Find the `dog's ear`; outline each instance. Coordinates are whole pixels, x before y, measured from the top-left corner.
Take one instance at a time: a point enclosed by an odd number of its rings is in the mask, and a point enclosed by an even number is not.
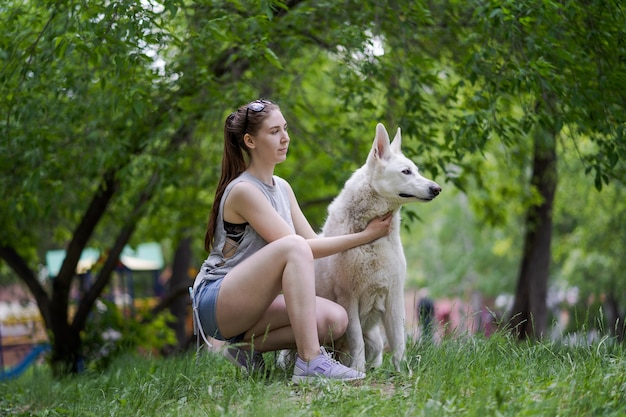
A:
[[[397,154],[401,154],[401,130],[399,126],[396,133],[396,134],[393,140],[390,145],[391,151]]]
[[[390,147],[389,136],[384,126],[380,122],[376,128],[376,134],[371,152],[370,153],[368,160],[385,160],[389,159],[391,150]]]

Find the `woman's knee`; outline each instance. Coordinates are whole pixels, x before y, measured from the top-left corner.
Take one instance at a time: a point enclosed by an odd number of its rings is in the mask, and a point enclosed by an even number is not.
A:
[[[328,341],[336,339],[342,336],[346,332],[348,324],[348,316],[346,310],[341,306],[337,304],[333,304],[332,306],[324,309],[318,321],[318,331],[321,341]]]
[[[279,246],[287,258],[294,257],[305,259],[312,262],[313,260],[313,256],[311,248],[307,241],[301,236],[294,234],[283,237],[274,242],[275,244]]]

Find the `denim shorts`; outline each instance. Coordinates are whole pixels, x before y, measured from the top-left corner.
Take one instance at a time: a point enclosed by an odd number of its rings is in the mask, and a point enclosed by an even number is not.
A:
[[[213,280],[207,280],[198,286],[195,296],[195,300],[198,311],[199,321],[205,335],[221,341],[227,341],[231,343],[237,343],[244,339],[244,333],[228,339],[224,338],[218,327],[216,317],[216,311],[217,297],[224,277]]]

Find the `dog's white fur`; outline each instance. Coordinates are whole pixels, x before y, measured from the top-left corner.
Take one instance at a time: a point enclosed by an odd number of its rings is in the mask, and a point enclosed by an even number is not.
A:
[[[430,201],[438,195],[441,189],[436,183],[421,176],[416,165],[401,153],[401,133],[399,128],[392,143],[383,124],[378,124],[373,145],[365,164],[351,176],[340,193],[329,206],[327,219],[322,233],[325,237],[357,232],[364,229],[371,219],[393,211],[391,234],[370,243],[315,261],[317,295],[336,301],[347,310],[349,322],[346,334],[335,346],[349,355],[340,355],[341,361],[356,369],[365,370],[366,363],[373,368],[381,365],[384,344],[380,326],[382,322],[393,354],[393,364],[399,372],[405,349],[405,318],[404,287],[406,271],[406,262],[400,237],[400,209],[403,204],[419,201],[424,202]]]

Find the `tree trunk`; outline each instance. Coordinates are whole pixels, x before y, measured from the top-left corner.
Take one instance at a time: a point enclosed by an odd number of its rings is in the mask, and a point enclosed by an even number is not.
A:
[[[543,199],[540,203],[530,206],[527,213],[523,257],[520,268],[514,304],[511,314],[511,327],[519,339],[542,337],[546,331],[547,321],[547,312],[546,299],[551,257],[552,212],[557,182],[557,172],[556,135],[539,129],[534,136],[534,144],[533,167],[531,183]]]
[[[55,312],[53,307],[52,318],[52,325],[51,332],[53,336],[51,341],[52,345],[51,367],[54,377],[61,377],[70,374],[74,374],[82,371],[84,367],[84,361],[82,355],[80,334],[71,327],[67,321],[67,314],[62,314]]]
[[[188,338],[186,326],[188,315],[189,302],[188,287],[193,284],[189,277],[189,270],[191,263],[192,254],[191,247],[191,239],[185,236],[179,243],[174,256],[172,267],[172,274],[167,287],[169,293],[179,294],[172,301],[169,308],[171,313],[176,319],[171,327],[175,330],[177,341],[177,348],[180,349],[185,347]]]

